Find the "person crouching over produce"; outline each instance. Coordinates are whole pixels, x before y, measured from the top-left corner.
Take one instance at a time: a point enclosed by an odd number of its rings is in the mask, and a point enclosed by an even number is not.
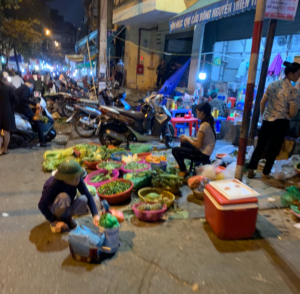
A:
[[[211,114],[211,106],[206,102],[201,103],[196,106],[197,116],[200,121],[201,119],[200,127],[198,133],[197,139],[194,140],[184,135],[180,136],[181,143],[181,147],[177,147],[173,148],[172,153],[178,164],[181,172],[177,175],[181,176],[185,176],[187,174],[184,159],[189,159],[199,163],[208,162],[211,155],[215,147],[216,139],[216,135],[214,127],[214,119]]]
[[[58,233],[76,228],[77,224],[72,217],[75,215],[84,215],[88,213],[88,206],[93,216],[93,223],[97,227],[100,219],[93,197],[88,190],[82,178],[84,171],[78,163],[72,160],[66,160],[59,165],[56,174],[48,179],[44,185],[41,198],[38,207],[42,213],[50,223],[50,227],[53,233]],[[77,192],[77,188],[82,195],[75,199]]]

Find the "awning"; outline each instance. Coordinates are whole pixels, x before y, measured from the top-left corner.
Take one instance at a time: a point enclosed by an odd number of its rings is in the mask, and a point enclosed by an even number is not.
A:
[[[200,0],[186,10],[174,17],[170,19],[169,24],[170,32],[173,32],[191,27],[199,23],[217,20],[221,18],[230,16],[249,10],[256,8],[257,0],[225,0],[221,1],[217,0]]]
[[[75,55],[65,55],[65,59],[67,63],[69,61],[76,62],[83,62],[84,58],[84,55],[79,55],[73,54]]]
[[[86,46],[87,40],[89,41],[92,40],[96,39],[98,34],[98,30],[96,30],[94,31],[82,39],[77,42],[76,41],[75,47],[75,51],[78,52],[78,50],[84,46]]]
[[[80,63],[76,64],[76,68],[79,69],[86,68],[90,68],[91,66],[90,62],[85,62],[87,63]],[[96,63],[96,61],[92,61],[92,67],[94,67]]]
[[[87,40],[89,41],[97,39],[98,34],[98,30],[95,30],[87,36],[77,42],[76,41],[75,47],[75,51],[78,52],[78,50],[87,45]],[[107,43],[110,43],[114,38],[114,37],[117,33],[120,29],[118,29],[118,31],[115,31],[107,30]]]

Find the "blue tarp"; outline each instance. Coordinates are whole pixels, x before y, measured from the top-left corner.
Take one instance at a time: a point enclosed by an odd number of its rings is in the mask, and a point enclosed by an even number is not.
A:
[[[173,91],[174,91],[181,79],[189,64],[191,60],[190,58],[185,64],[181,67],[167,80],[166,80],[161,89],[160,89],[158,93],[161,94],[167,95],[171,95]]]
[[[185,11],[174,17],[169,21],[170,32],[172,32],[188,28],[202,22],[206,22],[220,19],[221,18],[230,16],[249,10],[256,8],[257,0],[225,0],[217,2],[215,0],[205,1],[201,1],[203,0],[197,2],[192,6]]]

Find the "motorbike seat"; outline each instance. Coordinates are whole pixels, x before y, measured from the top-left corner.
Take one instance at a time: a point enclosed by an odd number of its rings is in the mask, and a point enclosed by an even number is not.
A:
[[[145,114],[144,116],[143,112],[128,110],[123,109],[119,108],[117,108],[117,111],[120,112],[121,115],[123,115],[127,116],[136,120],[143,120],[145,118]]]
[[[25,120],[29,122],[30,122],[30,119],[24,115],[20,113],[14,113],[16,114],[23,118]]]
[[[79,110],[92,115],[97,116],[101,115],[101,112],[96,109],[95,109],[88,107],[84,107],[77,105],[78,106],[78,110]]]

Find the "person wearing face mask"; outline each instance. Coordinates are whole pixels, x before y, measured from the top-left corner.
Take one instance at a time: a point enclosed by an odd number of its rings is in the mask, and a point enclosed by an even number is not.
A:
[[[257,145],[253,153],[251,160],[249,164],[248,177],[252,179],[255,175],[254,169],[256,170],[262,155],[265,151],[266,157],[266,162],[263,171],[263,178],[270,178],[270,173],[276,158],[280,151],[286,135],[289,129],[290,120],[298,114],[299,91],[292,86],[291,82],[297,82],[300,77],[300,64],[295,62],[294,63],[284,62],[285,70],[285,78],[274,82],[269,85],[260,103],[261,112],[263,123],[259,135]]]
[[[48,179],[44,185],[41,199],[38,205],[39,208],[42,213],[50,223],[50,228],[53,233],[58,233],[74,229],[77,225],[76,221],[71,218],[75,215],[81,216],[87,214],[89,208],[93,216],[93,224],[98,227],[100,218],[93,197],[88,190],[82,178],[85,172],[78,163],[72,160],[66,160],[59,165],[56,174]],[[76,198],[77,188],[82,195]]]
[[[31,100],[30,99],[33,90],[35,85],[35,81],[33,79],[29,79],[22,85],[17,90],[16,88],[15,94],[17,98],[17,102],[15,105],[15,112],[18,113],[22,114],[28,118],[28,120],[32,121],[34,125],[35,130],[37,131],[40,143],[39,147],[48,147],[51,145],[47,143],[46,142],[42,128],[41,121],[35,120],[33,120],[35,114],[29,106],[30,105],[32,105],[36,107],[39,107],[39,105]]]

